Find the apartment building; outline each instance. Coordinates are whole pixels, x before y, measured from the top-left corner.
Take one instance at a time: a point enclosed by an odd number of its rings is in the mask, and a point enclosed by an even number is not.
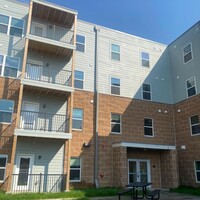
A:
[[[27,4],[12,0],[0,0],[0,65],[1,69],[0,84],[0,127],[1,131],[0,140],[0,186],[7,191],[16,192],[55,192],[74,188],[89,187],[123,186],[134,181],[151,181],[153,188],[171,188],[180,185],[188,185],[199,187],[200,179],[200,156],[198,149],[200,128],[199,117],[200,111],[198,107],[200,78],[199,73],[199,22],[192,27],[168,46],[142,38],[86,22],[77,19],[77,11],[39,0],[32,0]]]

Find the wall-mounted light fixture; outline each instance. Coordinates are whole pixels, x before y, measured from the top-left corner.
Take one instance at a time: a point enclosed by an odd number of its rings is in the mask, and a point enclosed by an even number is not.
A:
[[[84,144],[84,147],[90,147],[90,142],[84,142],[83,146]]]

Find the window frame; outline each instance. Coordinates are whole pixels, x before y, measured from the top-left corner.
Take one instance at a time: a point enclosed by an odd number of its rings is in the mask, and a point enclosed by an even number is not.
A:
[[[80,70],[74,70],[74,88],[79,90],[83,90],[84,89],[85,77],[85,72]],[[76,71],[84,73],[83,74],[83,79],[76,79],[75,77],[75,73]],[[79,88],[75,87],[75,81],[82,81],[83,83],[83,88]]]
[[[147,137],[154,137],[154,123],[153,118],[148,117],[144,117],[143,125],[144,127],[144,136]],[[152,135],[146,135],[145,132],[145,128],[152,128]],[[152,122],[152,126],[145,126],[145,119],[148,119],[149,121],[149,118]]]
[[[140,53],[140,58],[141,66],[147,69],[150,68],[150,53],[147,51],[145,51],[141,50]],[[142,53],[144,53],[148,54],[149,58],[147,61],[147,59],[143,59],[142,57]],[[144,60],[149,62],[149,66],[148,67],[143,65],[142,62]]]
[[[112,95],[121,96],[121,79],[118,77],[110,76],[110,94]],[[112,85],[112,77],[114,79],[118,79],[120,84],[119,86]],[[116,94],[112,93],[112,87],[117,88],[119,88],[119,94]]]
[[[84,110],[81,108],[73,108],[72,117],[72,130],[78,131],[82,131],[83,129],[83,124],[84,114]],[[81,110],[82,112],[82,119],[80,120],[79,118],[73,118],[73,113],[75,109],[77,110]],[[73,120],[75,120],[73,119],[82,121],[82,124],[81,129],[75,128],[73,128]]]
[[[0,78],[1,76],[4,77],[17,79],[18,77],[20,62],[21,61],[20,57],[15,57],[2,54],[0,54],[2,56],[3,56],[2,70],[0,74]],[[17,75],[16,77],[9,76],[5,76],[4,74],[6,66],[6,58],[9,57],[13,58],[18,59]],[[14,67],[10,67],[10,68],[14,68],[15,69]]]
[[[8,15],[2,14],[0,15],[3,15],[9,18],[7,26],[8,26],[6,35],[10,35],[9,36],[22,38],[24,36],[24,32],[25,20],[24,19],[20,19],[16,17]],[[14,28],[21,29],[22,31],[22,32],[21,36],[12,35],[10,34],[12,26]],[[23,26],[24,27],[20,28],[16,26],[12,25],[12,20],[13,18],[19,20],[23,21]],[[0,23],[0,24],[5,25],[7,24]]]
[[[141,87],[142,91],[142,99],[146,101],[152,101],[152,88],[151,84],[147,83],[145,83],[143,82]],[[143,90],[143,86],[144,84],[147,85],[151,86],[150,87],[150,92],[146,91]],[[149,93],[150,93],[150,99],[144,99],[144,92]]]
[[[200,125],[200,123],[199,116],[200,115],[196,114],[189,117],[190,130],[191,136],[196,136],[200,135],[200,132],[196,134],[193,134],[192,131],[192,126],[196,126],[199,125]],[[191,118],[195,116],[198,116],[198,120],[199,122],[197,124],[193,124],[193,125],[191,123]]]
[[[78,52],[85,53],[86,51],[86,36],[85,35],[77,34],[76,35],[76,52]],[[81,36],[84,37],[84,43],[78,42],[77,40],[77,36]],[[84,47],[84,51],[81,51],[77,50],[77,42],[79,45],[83,45]]]
[[[122,134],[122,115],[118,113],[110,113],[110,133],[112,134],[116,134],[117,135]],[[119,124],[120,126],[120,132],[113,132],[112,129],[112,124]],[[112,115],[119,115],[120,119],[120,123],[112,122]]]
[[[186,80],[186,88],[187,98],[189,98],[197,95],[197,89],[196,84],[196,80],[195,76],[192,77]],[[189,89],[187,86],[187,82],[192,79],[193,79],[194,79],[194,86],[191,87]],[[195,88],[195,94],[190,96],[188,94],[188,90],[192,88],[193,87]]]
[[[10,122],[1,122],[0,120],[0,124],[12,124],[12,117],[14,112],[14,108],[15,102],[13,100],[5,99],[0,99],[0,101],[3,100],[12,101],[13,105],[12,110],[11,112],[7,111],[0,110],[0,114],[2,112],[6,113],[10,113],[11,115],[11,117]]]
[[[113,61],[120,62],[121,60],[121,46],[118,44],[114,43],[110,43],[110,59]],[[112,49],[112,45],[119,46],[119,52],[113,51]],[[114,53],[119,55],[119,60],[117,59],[113,59],[112,54]]]
[[[79,169],[80,174],[78,175],[80,175],[80,179],[78,180],[71,180],[71,176],[70,175],[69,181],[72,182],[81,182],[81,171],[82,159],[79,157],[71,157],[70,160],[71,161],[71,159],[79,159],[80,161],[80,167],[79,168],[71,168],[71,162],[70,164],[70,172],[71,174],[71,170],[78,170]]]
[[[185,64],[189,63],[192,59],[193,61],[193,54],[192,47],[192,43],[191,42],[189,43],[182,48],[183,62]],[[188,53],[184,55],[184,49],[188,46],[190,45],[191,49],[192,50]],[[188,55],[191,51],[191,57],[192,57],[189,61],[185,62],[185,59],[184,59],[186,55]]]
[[[0,167],[0,169],[4,169],[4,179],[2,180],[0,180],[0,184],[1,183],[5,181],[6,173],[6,168],[8,160],[8,155],[4,154],[0,154],[0,158],[6,158],[6,160],[5,167]]]

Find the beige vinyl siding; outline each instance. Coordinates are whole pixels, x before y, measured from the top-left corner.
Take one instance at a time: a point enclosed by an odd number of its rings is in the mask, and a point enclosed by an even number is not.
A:
[[[199,74],[200,59],[199,55],[200,51],[200,42],[199,25],[198,23],[193,26],[193,27],[183,34],[183,35],[168,46],[170,59],[171,69],[172,73],[171,74],[173,87],[172,88],[174,100],[174,104],[185,99],[187,99],[186,82],[186,80],[191,78],[195,76],[196,80],[197,91],[197,95],[200,91],[200,72]],[[193,59],[187,63],[185,64],[184,65],[183,56],[183,50],[182,50],[185,46],[189,44],[190,42],[192,46],[192,51]]]

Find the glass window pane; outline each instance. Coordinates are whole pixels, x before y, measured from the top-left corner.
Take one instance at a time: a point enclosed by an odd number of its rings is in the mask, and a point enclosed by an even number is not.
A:
[[[6,67],[4,71],[4,76],[11,77],[17,77],[17,69],[12,68],[8,67]]]
[[[195,87],[191,87],[193,88],[188,89],[188,97],[195,95],[196,95],[196,88]]]
[[[75,79],[79,79],[83,80],[84,76],[84,73],[81,71],[79,71],[75,70]]]
[[[114,122],[120,123],[120,115],[114,114],[112,114],[111,117],[111,121]]]
[[[120,86],[120,79],[116,78],[111,78],[111,85],[118,86]]]
[[[22,29],[13,27],[11,27],[10,30],[10,35],[21,37],[22,37]]]
[[[184,56],[184,61],[185,63],[191,60],[192,58],[192,53],[191,52],[189,53],[188,54]]]
[[[147,60],[142,60],[142,66],[147,67],[149,67],[149,61]]]
[[[0,122],[7,123],[11,123],[12,117],[12,113],[9,113],[0,111]]]
[[[9,26],[5,25],[0,24],[0,33],[4,33],[7,34],[8,27]]]
[[[0,14],[0,23],[7,24],[9,23],[9,17],[4,15]]]
[[[23,20],[18,19],[16,18],[12,18],[11,23],[11,25],[19,28],[23,29]]]
[[[83,89],[83,81],[78,80],[74,80],[74,87],[76,88]]]
[[[196,170],[200,170],[200,161],[196,161],[195,163],[196,167]]]
[[[149,54],[145,52],[143,52],[141,53],[142,59],[147,60],[149,60]]]
[[[73,118],[80,119],[82,119],[83,114],[83,110],[81,109],[73,109]]]
[[[118,45],[112,44],[112,52],[115,52],[120,53],[120,46]]]
[[[144,121],[144,126],[152,126],[152,119],[145,118]]]
[[[111,86],[111,94],[121,95],[120,94],[120,88],[118,87]]]
[[[120,133],[120,124],[112,124],[111,127],[111,132]]]
[[[183,49],[184,55],[185,55],[190,52],[191,52],[191,45],[190,44],[188,45]]]
[[[81,35],[76,35],[76,42],[79,43],[85,44],[85,37]]]
[[[194,78],[189,79],[191,80],[187,80],[187,88],[193,87],[195,85]]]
[[[112,52],[111,57],[113,60],[118,60],[119,62],[120,58],[120,54],[118,53]]]
[[[191,125],[199,123],[199,120],[198,115],[197,115],[190,117]]]
[[[78,44],[77,42],[76,46],[76,50],[81,52],[85,52],[84,51],[85,46],[82,44]]]
[[[82,120],[78,120],[74,119],[72,121],[72,128],[75,129],[82,129]]]
[[[147,92],[143,92],[143,99],[147,100],[151,100],[151,94]]]
[[[72,169],[70,171],[70,180],[75,180],[73,181],[78,180],[76,181],[80,180],[80,170],[76,170]]]
[[[4,179],[5,173],[5,169],[0,169],[0,181],[3,181]]]
[[[197,174],[197,181],[200,181],[200,172],[195,173]]]
[[[150,92],[150,85],[148,84],[143,84],[143,91],[147,91]]]
[[[200,125],[196,125],[192,126],[192,134],[199,134],[200,132]]]
[[[153,129],[152,128],[144,127],[144,134],[150,136],[154,135],[153,134]]]
[[[3,63],[3,60],[4,56],[2,55],[0,55],[0,65],[4,64]]]
[[[78,158],[71,158],[70,161],[70,167],[73,168],[80,168],[80,159]]]
[[[12,67],[18,69],[19,63],[19,59],[14,57],[6,56],[6,61],[5,65],[8,67]]]
[[[6,157],[0,157],[0,167],[5,167],[6,165]]]
[[[0,111],[12,112],[11,113],[13,112],[14,101],[2,99],[0,99]]]

